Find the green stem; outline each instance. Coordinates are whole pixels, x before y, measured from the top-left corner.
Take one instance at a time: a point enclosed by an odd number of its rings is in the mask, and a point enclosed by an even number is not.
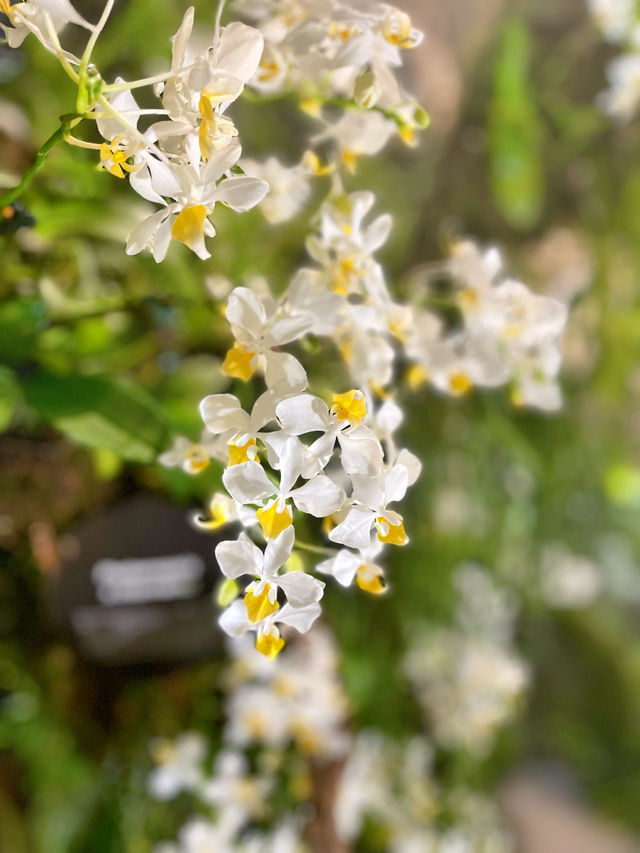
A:
[[[326,547],[313,545],[309,543],[302,542],[296,539],[294,547],[298,550],[303,550],[308,552],[325,556],[334,556],[335,552],[334,550]]]
[[[71,128],[81,120],[81,117],[74,115],[61,117],[61,122],[60,126],[43,144],[38,151],[32,164],[24,175],[19,184],[0,199],[0,208],[9,205],[15,200],[20,197],[25,189],[35,176],[44,164],[48,153],[58,142],[63,141],[65,137],[69,132]]]

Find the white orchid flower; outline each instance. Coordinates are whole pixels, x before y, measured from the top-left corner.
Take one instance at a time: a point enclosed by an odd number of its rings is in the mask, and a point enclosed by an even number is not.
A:
[[[234,395],[228,394],[209,395],[200,402],[200,412],[207,430],[227,442],[229,449],[229,465],[234,465],[249,461],[259,461],[257,455],[258,451],[257,442],[260,438],[270,450],[270,433],[263,431],[263,427],[275,418],[275,407],[286,393],[286,388],[277,387],[265,391],[256,401],[250,414],[243,409],[239,401]]]
[[[348,195],[342,193],[323,205],[321,216],[320,233],[309,237],[306,244],[309,254],[324,268],[329,280],[329,285],[335,292],[346,294],[363,290],[378,296],[385,291],[381,270],[373,258],[373,253],[385,243],[391,227],[391,216],[381,215],[366,227],[363,222],[375,200],[374,195],[366,190]]]
[[[327,289],[324,275],[318,270],[303,268],[296,272],[289,286],[286,297],[286,305],[291,316],[299,316],[308,318],[315,334],[320,335],[331,335],[344,321],[344,312],[347,304],[344,297]]]
[[[291,219],[303,208],[311,193],[311,189],[307,172],[303,164],[292,166],[283,165],[277,158],[273,156],[262,162],[243,157],[241,165],[245,174],[265,180],[271,189],[261,203],[259,208],[265,219],[270,224],[279,224]]]
[[[228,352],[221,369],[229,376],[248,380],[258,368],[264,371],[267,386],[272,387],[285,383],[294,391],[303,389],[306,385],[306,372],[296,358],[289,353],[276,351],[279,347],[296,340],[311,329],[311,318],[302,316],[298,317],[284,316],[274,307],[269,306],[271,310],[248,288],[240,287],[234,290],[229,298],[226,314],[236,342]]]
[[[150,745],[152,756],[157,766],[150,774],[148,784],[150,793],[156,798],[162,800],[169,800],[181,792],[194,790],[204,778],[202,764],[207,752],[207,742],[201,734],[193,732],[187,732],[178,736],[174,742],[164,739],[154,739]]]
[[[172,40],[172,74],[161,88],[163,105],[169,113],[170,121],[157,123],[154,127],[155,133],[175,150],[179,149],[182,136],[196,130],[201,156],[206,161],[218,149],[228,144],[238,133],[233,123],[224,114],[228,106],[238,98],[247,82],[256,71],[263,49],[263,37],[259,31],[237,21],[221,29],[217,38],[204,56],[197,53],[191,43],[193,23],[193,8],[188,8],[179,29]]]
[[[20,46],[29,33],[33,34],[47,50],[54,54],[60,51],[59,45],[50,37],[51,30],[56,33],[69,23],[75,24],[89,30],[93,30],[94,26],[85,20],[74,8],[68,0],[24,0],[14,3],[9,0],[0,0],[0,13],[8,20],[8,24],[3,23],[1,29],[9,47],[16,48]],[[66,60],[79,65],[79,60],[68,52],[62,51]]]
[[[290,557],[295,539],[294,527],[288,527],[278,537],[267,544],[264,553],[243,533],[238,540],[219,543],[215,550],[216,558],[224,575],[233,581],[247,573],[257,579],[252,581],[247,588],[244,600],[247,618],[251,624],[256,624],[280,608],[277,596],[280,588],[293,608],[300,608],[317,601],[322,597],[324,584],[312,576],[301,571],[297,571],[280,574],[280,570]]]
[[[340,508],[345,500],[345,492],[326,475],[320,474],[314,476],[301,486],[293,487],[300,477],[305,466],[304,447],[296,437],[285,440],[279,459],[280,471],[280,482],[277,487],[267,476],[261,465],[251,461],[232,466],[224,472],[223,481],[225,487],[234,499],[243,504],[262,504],[256,515],[266,536],[273,539],[292,524],[292,511],[288,502],[289,498],[300,511],[320,518],[329,516]]]
[[[205,245],[205,236],[214,237],[215,229],[209,218],[216,204],[221,203],[239,212],[251,209],[263,198],[268,189],[266,183],[258,179],[240,175],[228,175],[240,157],[241,149],[237,143],[232,143],[213,154],[206,164],[201,164],[198,152],[193,153],[189,165],[176,165],[164,163],[149,155],[141,167],[131,175],[131,184],[139,194],[151,201],[162,203],[165,207],[144,220],[129,235],[126,250],[128,254],[135,254],[148,248],[157,262],[164,260],[172,237],[182,242],[203,260],[211,256]],[[167,204],[166,197],[175,199]]]
[[[212,459],[216,459],[220,461],[225,461],[225,446],[218,439],[214,439],[204,430],[199,442],[194,442],[187,438],[182,436],[174,438],[172,446],[158,457],[158,462],[165,467],[181,467],[187,474],[198,474],[208,467]]]
[[[372,527],[376,526],[378,538],[381,542],[401,546],[409,541],[405,531],[402,516],[388,507],[390,503],[397,502],[403,498],[407,489],[419,476],[420,462],[410,454],[396,462],[392,468],[376,477],[364,477],[353,475],[351,479],[353,483],[352,506],[344,520],[329,533],[329,540],[354,548],[367,548],[370,544]]]
[[[341,463],[346,473],[373,476],[380,472],[384,452],[374,432],[362,424],[367,416],[364,394],[360,391],[353,390],[342,394],[334,394],[331,409],[320,398],[307,394],[291,397],[279,403],[276,408],[276,414],[285,432],[295,436],[318,432],[324,433],[306,449],[307,464],[302,476],[308,476],[325,468],[332,454],[337,439],[341,450]]]
[[[257,628],[256,647],[260,653],[273,660],[284,646],[285,642],[281,636],[278,624],[292,627],[300,633],[308,632],[321,613],[321,607],[316,601],[301,607],[294,607],[289,603],[284,604],[280,609],[266,616]],[[236,600],[220,615],[219,622],[222,629],[231,636],[238,637],[257,627],[249,621],[245,604],[240,600]]]
[[[387,590],[384,569],[375,562],[376,558],[384,548],[383,542],[375,538],[367,547],[356,552],[346,549],[341,549],[332,557],[318,564],[315,569],[324,574],[333,576],[339,584],[346,587],[351,586],[355,580],[358,587],[363,590],[376,595],[383,594]]]

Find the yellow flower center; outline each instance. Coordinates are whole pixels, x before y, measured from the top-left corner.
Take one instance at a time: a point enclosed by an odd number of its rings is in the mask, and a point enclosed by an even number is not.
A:
[[[350,149],[341,149],[341,155],[343,162],[345,166],[349,172],[354,173],[356,169],[358,154]]]
[[[358,33],[358,28],[355,26],[351,26],[344,24],[340,24],[336,22],[331,22],[329,26],[329,33],[330,37],[344,42],[354,35]]]
[[[352,426],[357,426],[367,417],[366,405],[363,392],[359,390],[351,390],[342,394],[337,394],[333,396],[332,403],[332,412],[337,416],[338,420],[348,420]]]
[[[256,447],[256,443],[255,439],[251,438],[243,445],[238,445],[232,441],[228,444],[229,452],[229,466],[235,465],[254,460],[255,455],[252,451]]]
[[[256,515],[257,519],[261,526],[264,534],[267,538],[272,539],[276,538],[288,527],[292,524],[292,511],[286,503],[282,511],[278,511],[278,502],[276,499],[273,503],[257,510]]]
[[[226,375],[233,378],[238,378],[246,381],[251,378],[255,370],[255,365],[254,358],[256,354],[248,351],[236,343],[227,353],[221,368]]]
[[[425,384],[428,380],[428,372],[421,366],[416,364],[411,366],[406,373],[406,379],[410,389],[415,390]]]
[[[126,172],[136,171],[136,167],[127,163],[128,156],[126,151],[119,149],[116,143],[112,140],[111,144],[103,142],[100,147],[100,157],[101,165],[116,177],[123,179]]]
[[[210,462],[208,455],[204,449],[197,445],[194,445],[190,450],[186,457],[187,466],[190,474],[195,474],[199,473],[207,468]]]
[[[259,633],[256,639],[256,649],[265,656],[273,660],[279,653],[285,644],[284,640],[274,629],[274,633]]]
[[[229,519],[229,515],[227,509],[228,505],[224,495],[215,495],[209,504],[209,518],[198,518],[199,525],[207,529],[215,530],[225,525]]]
[[[460,371],[452,374],[449,378],[449,385],[452,392],[456,395],[463,395],[469,391],[472,387],[472,381],[466,373]]]
[[[380,516],[376,520],[378,531],[378,538],[381,542],[398,546],[404,546],[409,541],[402,521],[396,525],[391,524],[384,516]]]
[[[385,593],[387,588],[385,583],[383,570],[378,566],[371,564],[366,564],[358,567],[356,574],[356,583],[359,588],[374,595],[379,595]]]
[[[255,592],[259,585],[253,583],[244,596],[244,601],[247,613],[247,617],[252,624],[260,622],[268,616],[276,612],[280,606],[276,598],[273,602],[269,600],[270,584],[265,584],[262,592],[256,595]]]
[[[384,36],[387,41],[395,46],[405,49],[410,49],[416,46],[417,40],[415,36],[412,36],[412,24],[410,16],[398,10],[393,10],[387,17],[384,29]]]
[[[315,152],[309,150],[303,155],[302,162],[303,166],[315,176],[325,176],[331,173],[334,168],[333,164],[327,164],[323,166],[318,156]]]
[[[202,204],[185,206],[177,216],[172,226],[171,233],[172,237],[182,242],[190,248],[195,249],[202,238],[204,229],[204,225],[207,215],[207,208]]]

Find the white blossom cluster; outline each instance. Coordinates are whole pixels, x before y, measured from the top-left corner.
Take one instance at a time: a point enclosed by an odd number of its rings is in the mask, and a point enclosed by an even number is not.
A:
[[[503,259],[495,247],[482,249],[470,239],[453,243],[449,261],[416,271],[412,281],[412,300],[416,303],[406,333],[405,351],[413,363],[408,376],[409,382],[415,385],[428,380],[439,390],[455,395],[465,394],[474,386],[489,388],[509,384],[514,404],[553,411],[561,407],[561,396],[557,378],[562,360],[561,337],[567,321],[567,306],[556,299],[536,294],[523,283],[505,275]],[[459,313],[462,322],[451,330],[444,329],[440,320],[420,300],[428,303],[433,294],[432,281],[446,277],[451,286],[450,303]]]
[[[238,164],[242,151],[236,127],[226,113],[254,74],[262,56],[263,39],[258,30],[236,21],[223,28],[218,22],[205,50],[196,48],[193,33],[194,11],[189,8],[172,40],[172,63],[166,72],[142,80],[126,81],[118,77],[112,85],[104,82],[90,60],[96,42],[112,10],[114,0],[108,0],[99,23],[94,26],[83,20],[66,0],[24,0],[14,4],[4,0],[0,9],[6,18],[5,31],[8,44],[16,48],[30,31],[57,57],[78,88],[78,120],[94,119],[104,143],[91,143],[66,134],[66,142],[99,151],[100,165],[118,178],[126,178],[139,196],[161,207],[135,227],[127,240],[127,252],[132,255],[147,248],[158,262],[164,259],[172,238],[182,242],[201,258],[210,258],[204,239],[216,235],[210,216],[218,203],[240,212],[254,207],[268,192],[268,184],[262,179],[243,174]],[[73,56],[61,47],[57,31],[67,23],[79,24],[91,32],[82,58]],[[158,108],[140,109],[131,89],[153,86],[158,100]],[[144,130],[140,126],[141,121],[148,122]]]
[[[292,744],[299,753],[317,760],[332,760],[345,755],[349,745],[346,729],[348,706],[338,673],[338,655],[333,638],[326,628],[319,626],[317,630],[295,643],[273,663],[258,654],[246,637],[228,641],[228,648],[231,658],[225,680],[228,697],[225,709],[228,722],[224,732],[225,740],[238,749],[257,744],[263,748],[280,751]]]
[[[599,95],[597,101],[604,112],[620,123],[626,123],[635,116],[640,105],[640,18],[634,0],[587,0],[590,15],[606,41],[614,45],[622,46],[625,51],[608,63],[606,70],[609,87]]]
[[[176,843],[163,843],[155,846],[154,853],[302,853],[307,850],[302,838],[305,820],[292,803],[288,813],[273,801],[281,786],[298,789],[297,800],[304,800],[310,792],[309,761],[332,761],[346,753],[350,743],[346,731],[346,700],[337,673],[337,652],[331,634],[321,629],[292,646],[274,663],[265,660],[245,638],[228,642],[230,658],[223,680],[229,697],[225,709],[227,724],[223,730],[222,747],[212,765],[208,762],[209,744],[204,736],[195,732],[185,732],[172,741],[157,738],[149,744],[156,766],[147,779],[151,796],[166,803],[185,791],[197,802],[199,814],[183,824]],[[267,831],[257,828],[266,823],[273,827]],[[293,755],[286,754],[290,746],[297,748]],[[254,754],[251,763],[244,751]]]
[[[250,84],[257,91],[269,94],[293,93],[301,99],[304,107],[321,121],[325,128],[318,140],[331,140],[337,144],[343,161],[350,167],[359,154],[374,154],[381,150],[392,135],[398,130],[407,144],[413,144],[416,128],[427,123],[426,114],[402,88],[397,79],[397,70],[403,63],[403,52],[415,48],[422,42],[423,34],[413,26],[410,16],[391,5],[370,0],[261,0],[236,0],[233,8],[259,28],[265,40],[265,48],[260,65]],[[334,114],[325,115],[325,104],[332,108],[342,107],[344,111],[336,121]]]
[[[295,642],[273,664],[263,659],[245,638],[228,641],[230,659],[222,678],[228,696],[221,748],[211,765],[208,756],[211,747],[203,735],[187,731],[172,741],[157,738],[149,745],[156,764],[147,781],[150,794],[165,803],[186,792],[198,805],[198,816],[188,820],[178,833],[178,842],[155,845],[153,853],[294,853],[308,851],[304,838],[306,822],[314,812],[309,802],[327,801],[321,820],[333,824],[336,837],[349,849],[360,840],[366,823],[376,829],[376,848],[391,853],[513,853],[513,845],[492,802],[467,788],[441,789],[434,774],[434,748],[423,735],[399,742],[373,729],[350,735],[347,730],[347,705],[338,674],[338,658],[334,640],[324,627]],[[335,789],[316,791],[312,768],[322,763],[339,771]],[[489,611],[499,606],[499,595],[487,601]],[[297,792],[288,805],[283,793],[286,788]]]
[[[463,749],[480,759],[489,753],[499,731],[516,713],[529,682],[528,667],[511,645],[516,610],[508,595],[497,588],[483,569],[472,564],[463,564],[456,572],[455,578],[460,597],[452,627],[424,627],[414,639],[405,656],[404,668],[425,714],[433,739],[447,749]]]
[[[391,422],[368,387],[333,394],[328,402],[307,392],[307,374],[296,356],[279,348],[304,335],[322,314],[317,300],[325,304],[330,291],[297,302],[291,293],[281,301],[260,299],[249,288],[236,288],[229,297],[226,314],[236,341],[221,366],[225,374],[246,381],[257,372],[263,374],[267,389],[247,413],[233,394],[210,395],[201,402],[201,413],[207,429],[227,454],[227,467],[221,479],[234,502],[231,517],[242,521],[267,543],[262,550],[243,532],[237,540],[219,543],[215,554],[224,576],[233,583],[243,576],[250,576],[243,597],[231,602],[219,622],[232,637],[255,630],[258,650],[273,658],[284,645],[279,626],[287,625],[305,633],[319,615],[324,583],[290,561],[296,541],[295,512],[299,528],[306,516],[321,519],[329,540],[341,547],[315,568],[346,585],[356,581],[360,587],[374,593],[384,592],[383,570],[374,560],[385,545],[404,546],[408,540],[401,515],[391,506],[401,500],[420,472],[420,462],[407,451],[398,451],[390,434],[401,418]],[[224,500],[217,499],[212,514],[223,512]]]
[[[469,240],[456,245],[451,258],[437,268],[452,281],[451,303],[458,308],[463,326],[450,331],[424,302],[430,294],[430,272],[415,277],[411,304],[395,302],[374,254],[387,237],[391,223],[388,215],[367,220],[375,197],[366,191],[347,194],[338,187],[321,207],[317,230],[308,239],[307,248],[316,265],[298,270],[284,296],[276,299],[262,281],[232,290],[225,312],[235,340],[221,367],[228,377],[245,382],[261,375],[267,387],[247,412],[232,394],[211,394],[200,403],[206,434],[197,446],[181,438],[160,461],[180,465],[193,473],[215,458],[224,462],[223,484],[231,497],[215,494],[205,526],[215,529],[227,521],[239,522],[246,528],[237,541],[221,543],[215,552],[224,576],[232,583],[246,574],[251,578],[243,598],[231,602],[220,623],[231,636],[256,630],[258,648],[271,657],[284,645],[279,626],[287,625],[305,633],[319,615],[324,583],[308,573],[296,570],[294,511],[301,527],[305,515],[319,518],[330,542],[344,546],[314,567],[346,586],[354,583],[373,594],[383,592],[386,585],[378,557],[385,545],[403,546],[408,540],[401,515],[394,506],[419,476],[421,464],[411,452],[398,448],[394,436],[404,416],[388,390],[404,363],[411,386],[427,381],[442,392],[460,396],[475,385],[489,387],[510,383],[514,402],[551,410],[561,405],[557,376],[561,361],[560,338],[568,313],[564,303],[532,293],[524,284],[502,276],[502,261],[496,249],[481,250]],[[330,338],[356,387],[321,398],[308,392],[308,375],[296,355],[283,349],[310,336]],[[267,541],[263,551],[248,537],[248,530]]]
[[[432,765],[433,753],[428,741],[421,737],[413,737],[405,743],[394,741],[374,730],[360,732],[355,738],[341,777],[334,808],[337,831],[346,844],[351,845],[360,838],[366,821],[371,822],[385,840],[384,849],[389,853],[513,853],[515,845],[503,826],[497,809],[491,801],[468,789],[455,788],[449,792],[441,790],[434,779]],[[443,811],[451,815],[447,825],[438,820]]]

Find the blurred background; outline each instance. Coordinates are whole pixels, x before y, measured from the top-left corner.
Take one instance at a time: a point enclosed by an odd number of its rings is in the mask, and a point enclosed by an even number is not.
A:
[[[424,735],[435,751],[429,773],[441,791],[478,791],[496,810],[510,840],[466,842],[445,853],[631,853],[640,849],[640,306],[640,122],[615,123],[597,108],[607,63],[620,49],[605,42],[582,0],[529,3],[501,0],[403,0],[426,42],[411,54],[406,81],[433,119],[417,148],[392,145],[381,158],[362,159],[347,189],[370,188],[395,224],[382,258],[396,295],[407,293],[413,268],[442,259],[452,237],[469,235],[503,250],[509,270],[537,291],[572,302],[564,345],[564,409],[554,416],[514,409],[503,390],[478,392],[453,401],[427,389],[405,393],[402,439],[423,461],[423,474],[404,505],[411,545],[389,556],[390,593],[380,598],[328,585],[323,618],[339,649],[338,676],[346,698],[345,731],[373,729],[397,744]],[[217,626],[215,536],[194,530],[188,519],[220,485],[221,469],[214,465],[195,478],[155,463],[175,433],[198,440],[200,398],[230,387],[218,368],[231,340],[216,297],[222,275],[237,285],[261,274],[280,292],[303,260],[307,218],[271,229],[257,212],[217,217],[215,256],[204,263],[178,245],[159,266],[148,256],[125,256],[122,242],[147,205],[96,166],[93,152],[58,145],[22,199],[25,226],[0,238],[0,845],[1,853],[148,853],[156,843],[173,839],[190,810],[186,797],[156,803],[149,789],[154,740],[197,730],[215,753],[226,722],[228,654]],[[0,49],[0,182],[9,189],[20,178],[75,97],[62,71],[33,38],[19,50]],[[164,65],[184,4],[121,0],[100,42],[97,59],[104,76],[141,77]],[[266,105],[241,100],[233,108],[247,155],[300,158],[311,124],[286,100]],[[94,568],[100,561],[164,560],[185,553],[195,555],[197,580],[180,596],[160,581],[119,599],[112,588],[97,589]],[[331,810],[321,805],[334,777],[311,757],[310,784],[294,801],[313,804],[315,853],[387,850],[385,835],[366,827],[350,848],[333,841]],[[423,821],[454,825],[447,808]],[[88,1],[77,6],[92,21],[101,7]],[[199,1],[196,14],[208,22],[211,9]]]

